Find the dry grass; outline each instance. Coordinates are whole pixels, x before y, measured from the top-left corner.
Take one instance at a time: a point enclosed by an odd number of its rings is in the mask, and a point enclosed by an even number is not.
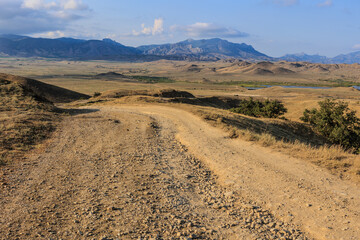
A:
[[[20,158],[25,152],[33,148],[44,139],[54,130],[54,122],[56,118],[55,107],[48,102],[39,100],[37,96],[33,93],[24,89],[23,87],[16,83],[2,79],[0,79],[0,99],[1,103],[0,110],[0,164],[4,164],[12,162],[16,159]]]
[[[349,152],[336,145],[328,145],[324,139],[320,136],[316,136],[316,133],[312,132],[310,128],[303,124],[303,131],[299,131],[297,125],[301,123],[294,123],[290,121],[262,119],[256,119],[238,114],[229,113],[223,110],[200,107],[196,107],[180,106],[201,117],[210,124],[216,127],[221,128],[228,132],[231,138],[239,138],[246,141],[250,141],[265,147],[269,147],[277,151],[284,153],[289,156],[309,161],[319,166],[327,169],[334,174],[342,178],[352,180],[360,184],[360,156]]]

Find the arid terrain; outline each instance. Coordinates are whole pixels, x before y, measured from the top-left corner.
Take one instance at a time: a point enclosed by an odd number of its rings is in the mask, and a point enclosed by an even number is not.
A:
[[[75,62],[14,59],[0,59],[1,72],[1,97],[6,103],[1,110],[1,146],[0,239],[360,239],[360,157],[335,146],[331,147],[307,125],[298,120],[305,108],[316,107],[318,101],[331,97],[348,102],[350,107],[360,112],[360,92],[351,86],[360,84],[357,65],[335,65],[295,63],[197,62],[158,61],[149,63]],[[229,112],[228,107],[234,102],[249,97],[260,99],[280,99],[288,109],[284,119],[255,118]],[[263,85],[329,86],[334,88],[293,88],[273,87],[256,89]],[[42,84],[34,80],[7,75],[14,74],[37,79],[48,84]],[[28,135],[35,136],[27,142],[20,141]]]

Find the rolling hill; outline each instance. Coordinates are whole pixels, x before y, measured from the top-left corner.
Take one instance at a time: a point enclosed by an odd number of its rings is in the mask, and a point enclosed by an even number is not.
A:
[[[90,97],[90,96],[73,91],[52,85],[48,84],[35,80],[18,76],[7,74],[0,73],[0,81],[9,83],[17,85],[27,93],[33,96],[37,99],[53,103],[62,103],[69,102],[81,99],[86,99]]]

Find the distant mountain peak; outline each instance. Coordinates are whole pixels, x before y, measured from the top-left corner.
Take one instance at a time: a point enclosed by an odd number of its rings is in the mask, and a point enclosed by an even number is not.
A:
[[[284,55],[284,56],[279,58],[279,60],[283,60],[291,62],[303,62],[320,63],[330,63],[331,61],[332,60],[326,57],[327,56],[315,55],[310,55],[303,52],[302,53],[290,54]]]
[[[18,40],[26,38],[30,38],[30,37],[18,35],[12,34],[0,34],[0,38],[4,38],[14,40]]]
[[[272,60],[272,58],[267,56],[264,54],[257,51],[250,45],[243,43],[234,43],[218,38],[213,38],[209,39],[201,39],[199,40],[189,39],[176,43],[170,44],[141,46],[137,48],[147,55],[170,56],[181,56],[185,58],[203,60],[216,60],[232,58],[236,58],[246,60],[252,60],[256,61],[265,60]]]
[[[109,38],[105,38],[101,41],[105,42],[114,43],[119,43],[117,42],[116,41]]]
[[[141,52],[135,48],[131,47],[127,47],[110,39],[106,39],[102,41],[98,40],[85,40],[69,38],[59,38],[55,39],[41,38],[34,38],[12,35],[0,35],[0,55],[23,57],[36,57],[55,58],[78,59],[82,59],[86,60],[91,59],[128,59],[129,57],[133,58],[141,55]]]

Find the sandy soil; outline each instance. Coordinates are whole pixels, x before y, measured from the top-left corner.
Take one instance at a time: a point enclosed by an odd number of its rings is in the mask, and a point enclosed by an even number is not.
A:
[[[0,239],[7,239],[216,239],[360,239],[360,189],[348,182],[344,182],[315,166],[239,140],[230,139],[225,133],[208,125],[199,118],[185,111],[169,107],[150,105],[137,106],[119,105],[91,107],[98,110],[84,109],[66,118],[46,147],[45,151],[35,151],[22,163],[7,169],[7,182],[2,188],[0,198]]]

